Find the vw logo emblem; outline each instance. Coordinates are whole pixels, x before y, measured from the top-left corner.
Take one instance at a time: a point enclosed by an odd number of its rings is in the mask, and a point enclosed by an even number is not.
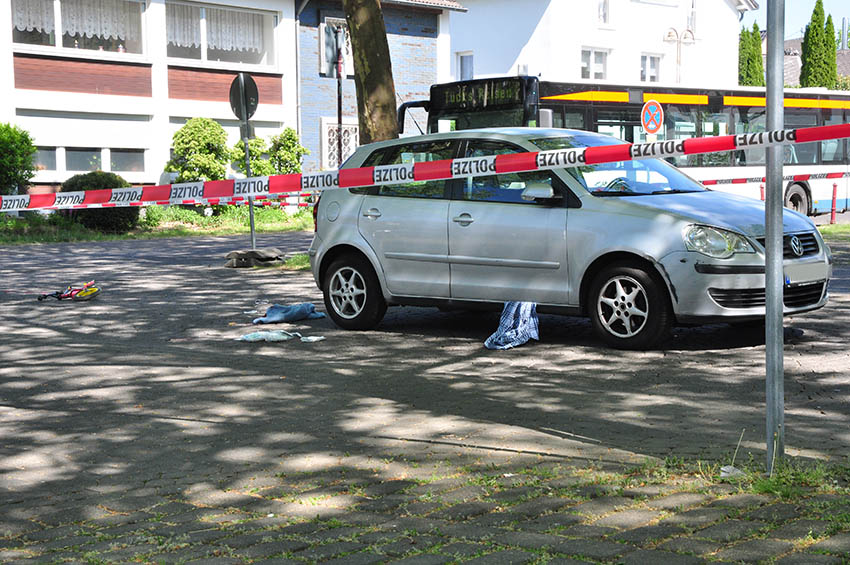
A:
[[[803,247],[802,243],[796,235],[792,235],[790,239],[790,246],[793,253],[798,257],[803,256]]]

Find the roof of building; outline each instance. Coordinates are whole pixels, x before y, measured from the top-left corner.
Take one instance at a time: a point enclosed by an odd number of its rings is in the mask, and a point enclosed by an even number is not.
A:
[[[736,9],[740,12],[744,12],[750,10],[757,10],[759,7],[758,2],[754,0],[735,0],[735,5]]]
[[[466,12],[468,10],[455,0],[382,0],[382,3],[424,7],[431,8],[445,9],[450,10]]]

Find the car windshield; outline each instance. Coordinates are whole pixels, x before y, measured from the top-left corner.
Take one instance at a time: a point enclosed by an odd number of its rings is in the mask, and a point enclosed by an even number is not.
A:
[[[687,176],[673,166],[664,161],[656,159],[625,161],[571,167],[565,170],[595,196],[628,196],[666,194],[688,192],[702,192],[706,190],[702,185]],[[541,138],[529,140],[541,150],[550,150],[620,144],[619,140],[591,134]]]

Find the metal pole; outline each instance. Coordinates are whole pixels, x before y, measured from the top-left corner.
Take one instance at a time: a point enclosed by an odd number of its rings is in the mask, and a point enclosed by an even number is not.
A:
[[[783,262],[783,227],[782,214],[784,191],[782,176],[783,146],[767,147],[766,194],[765,214],[766,229],[766,403],[767,472],[772,475],[775,462],[784,458],[784,426],[783,287],[784,283]],[[768,131],[783,129],[784,115],[783,105],[784,51],[784,0],[771,0],[767,5],[767,85],[766,98]]]
[[[242,114],[244,118],[244,132],[242,138],[245,149],[245,156],[246,178],[251,178],[251,173],[249,143],[248,107],[245,86],[244,73],[239,73],[239,83],[242,105]],[[256,251],[256,240],[255,231],[253,195],[248,195],[250,233],[251,249]]]
[[[337,26],[336,31],[337,61],[337,99],[338,121],[337,138],[338,160],[338,167],[341,166],[343,158],[342,151],[342,84],[343,62],[343,30],[341,26]]]

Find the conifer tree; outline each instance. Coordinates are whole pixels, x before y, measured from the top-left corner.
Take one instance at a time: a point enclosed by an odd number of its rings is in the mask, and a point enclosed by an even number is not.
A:
[[[809,23],[806,27],[802,44],[800,84],[802,87],[817,86],[822,86],[825,80],[826,48],[824,35],[825,21],[822,0],[817,0]]]
[[[749,56],[749,52],[751,49],[750,33],[747,29],[742,27],[739,37],[739,84],[744,86],[749,85],[750,76],[751,74],[750,65],[751,59]]]
[[[750,47],[749,51],[750,63],[750,77],[751,81],[749,84],[753,86],[765,86],[765,79],[764,66],[762,56],[762,51],[761,34],[757,23],[754,21],[752,31],[750,35]]]
[[[834,90],[837,79],[837,48],[835,31],[831,14],[827,18],[825,26],[824,41],[825,57],[824,82],[820,85]]]

